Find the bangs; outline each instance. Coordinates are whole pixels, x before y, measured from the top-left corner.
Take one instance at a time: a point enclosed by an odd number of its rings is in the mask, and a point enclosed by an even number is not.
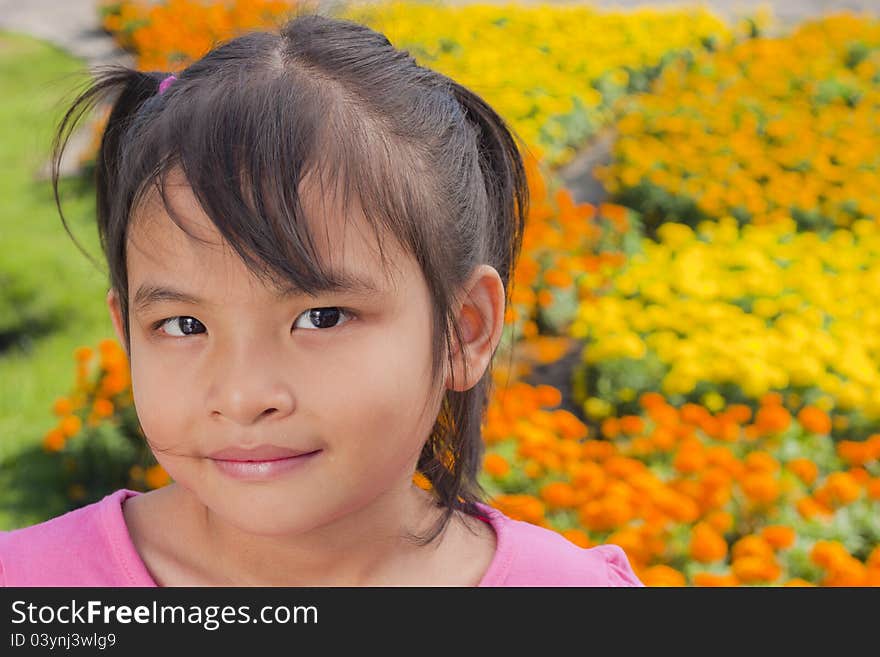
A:
[[[202,241],[186,227],[187,219],[176,212],[166,193],[169,179],[180,173],[206,215],[252,273],[269,286],[309,295],[344,290],[348,282],[327,266],[316,247],[314,230],[324,229],[326,244],[331,245],[329,226],[336,218],[348,223],[352,218],[363,216],[371,228],[384,272],[388,278],[390,261],[382,246],[384,238],[395,239],[407,253],[420,253],[419,244],[430,238],[424,199],[432,198],[432,189],[417,189],[414,181],[430,179],[415,153],[401,139],[389,140],[387,127],[376,117],[347,110],[346,93],[337,85],[317,84],[309,75],[286,68],[255,71],[246,85],[213,84],[210,76],[189,82],[185,77],[174,82],[165,93],[163,110],[153,113],[146,105],[126,137],[129,146],[119,171],[120,199],[131,199],[117,210],[135,221],[143,202],[157,194],[169,217],[191,238]]]

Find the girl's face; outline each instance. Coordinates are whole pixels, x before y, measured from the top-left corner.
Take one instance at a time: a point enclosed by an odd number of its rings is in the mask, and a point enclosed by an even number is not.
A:
[[[412,493],[412,472],[439,410],[440,396],[426,403],[431,392],[430,297],[419,266],[391,240],[383,245],[400,271],[395,282],[384,278],[365,218],[327,217],[328,229],[313,231],[319,251],[330,269],[341,270],[376,289],[322,294],[317,299],[299,295],[281,296],[254,277],[231,248],[224,244],[186,185],[169,187],[171,205],[186,219],[189,230],[210,243],[204,244],[187,236],[156,202],[145,206],[131,230],[128,245],[130,360],[134,398],[139,420],[158,460],[178,485],[190,491],[216,515],[245,532],[266,535],[299,533],[316,528],[372,504]],[[212,455],[227,448],[248,449],[269,445],[314,455],[299,460],[294,468],[268,477],[244,478],[230,475]],[[110,309],[122,340],[118,303],[110,292]]]

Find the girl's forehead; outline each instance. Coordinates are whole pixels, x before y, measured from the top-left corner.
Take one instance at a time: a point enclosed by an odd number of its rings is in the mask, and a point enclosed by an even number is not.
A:
[[[143,272],[161,270],[173,275],[203,275],[210,279],[224,275],[240,276],[247,268],[238,253],[224,237],[206,212],[185,180],[170,174],[165,186],[165,204],[157,189],[148,193],[133,214],[128,237],[127,260],[130,278]],[[319,197],[313,185],[305,185],[301,195],[309,234],[323,268],[329,271],[344,273],[353,281],[372,281],[377,287],[394,288],[402,271],[386,271],[382,264],[378,240],[356,203],[352,204],[345,213],[333,197]],[[393,268],[398,269],[408,260],[396,240],[383,240],[381,246]],[[265,225],[256,230],[266,230]]]

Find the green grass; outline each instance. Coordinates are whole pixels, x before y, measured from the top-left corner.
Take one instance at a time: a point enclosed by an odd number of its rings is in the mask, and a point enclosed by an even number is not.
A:
[[[66,180],[62,188],[63,209],[76,238],[102,266],[99,270],[77,249],[61,224],[49,181],[37,178],[48,159],[52,132],[64,112],[64,105],[84,82],[85,63],[50,45],[28,37],[0,32],[0,88],[5,89],[0,107],[0,242],[0,273],[10,274],[38,297],[32,304],[55,317],[52,331],[28,335],[0,353],[0,529],[8,529],[48,517],[54,505],[47,498],[44,512],[23,516],[15,492],[9,489],[9,469],[22,467],[12,462],[15,456],[38,447],[44,433],[56,424],[50,408],[56,398],[69,392],[75,376],[74,349],[81,345],[95,345],[101,338],[114,336],[104,302],[108,278],[102,261],[95,221],[94,187]]]

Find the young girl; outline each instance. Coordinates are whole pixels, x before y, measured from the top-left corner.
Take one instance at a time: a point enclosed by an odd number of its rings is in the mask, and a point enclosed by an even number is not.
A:
[[[512,519],[486,505],[477,478],[482,456],[481,425],[490,390],[492,357],[501,337],[508,284],[519,251],[527,205],[526,180],[517,144],[502,119],[477,95],[443,75],[418,65],[380,34],[354,23],[309,14],[292,20],[277,33],[253,32],[219,46],[176,76],[108,67],[72,105],[55,135],[55,172],[73,125],[98,98],[118,93],[101,144],[96,170],[99,231],[110,272],[109,313],[129,356],[135,407],[149,446],[175,483],[144,494],[122,488],[95,503],[37,525],[0,534],[0,580],[9,586],[526,586],[641,585],[619,546],[577,547],[553,531]],[[433,484],[429,492],[412,483],[416,470]]]

